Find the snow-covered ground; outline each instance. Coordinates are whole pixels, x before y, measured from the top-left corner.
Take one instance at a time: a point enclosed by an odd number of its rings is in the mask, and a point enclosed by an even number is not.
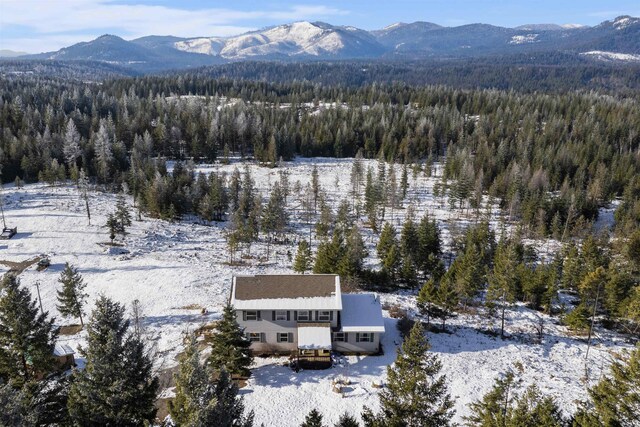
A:
[[[602,61],[609,62],[640,62],[640,55],[631,53],[626,53],[603,51],[589,51],[580,54]]]
[[[203,225],[191,220],[173,223],[143,217],[143,221],[134,221],[124,241],[123,251],[103,245],[110,240],[105,225],[107,215],[115,209],[115,195],[91,192],[91,226],[87,220],[84,204],[74,186],[51,187],[35,183],[22,188],[7,187],[2,191],[7,226],[18,226],[18,234],[10,240],[0,242],[0,261],[22,262],[43,254],[51,256],[51,267],[39,273],[33,264],[20,275],[21,283],[30,289],[35,299],[38,281],[44,309],[56,316],[59,324],[77,323],[77,319],[62,319],[56,308],[57,279],[66,261],[77,267],[86,281],[90,304],[101,293],[129,306],[134,299],[141,300],[146,330],[155,348],[158,369],[174,366],[183,344],[183,334],[218,318],[227,299],[232,275],[238,273],[291,273],[288,252],[295,254],[295,246],[278,245],[269,262],[260,264],[256,259],[244,266],[229,267],[222,224]],[[456,422],[467,412],[466,405],[489,391],[494,378],[509,369],[520,371],[525,385],[535,383],[555,397],[566,412],[574,411],[576,401],[586,397],[585,366],[586,342],[568,337],[566,330],[554,320],[519,306],[508,314],[507,329],[512,338],[504,341],[485,332],[495,329],[497,320],[480,315],[461,315],[448,323],[449,333],[429,334],[432,350],[439,355],[450,384],[452,396],[457,397]],[[396,347],[400,341],[393,321],[385,312],[387,332],[383,340],[384,356],[343,357],[339,365],[328,370],[295,372],[282,365],[284,358],[257,359],[253,375],[242,392],[248,408],[255,410],[257,424],[286,426],[298,425],[311,408],[317,408],[324,414],[326,423],[333,423],[344,411],[359,415],[364,405],[378,409],[377,389],[372,386],[373,380],[385,380],[387,365],[395,359]],[[446,199],[433,197],[433,185],[439,179],[419,174],[416,179],[409,172],[410,189],[403,205],[414,204],[418,219],[426,210],[439,221],[447,247],[453,230],[478,220],[472,211],[451,210]],[[310,179],[313,164],[317,165],[322,186],[334,206],[344,197],[349,198],[351,160],[313,159],[285,163],[292,189],[298,180],[303,188]],[[608,363],[610,353],[626,346],[621,338],[599,331],[589,356],[589,381],[597,380]],[[250,165],[256,186],[266,198],[270,187],[278,178],[278,170]],[[301,217],[299,197],[293,193],[287,201],[294,231],[306,236],[307,230]],[[380,295],[385,304],[397,304],[415,313],[415,298],[409,293]],[[351,380],[343,397],[331,391],[331,382],[337,375]],[[374,237],[369,230],[363,230],[370,254],[367,265],[376,265]],[[85,340],[82,334],[75,336],[62,336],[61,340],[75,349]],[[541,316],[544,323],[544,334],[541,344],[537,342],[534,327]],[[393,222],[399,229],[406,213],[406,208],[393,211]],[[214,170],[233,171],[234,164],[199,167],[204,172]],[[267,247],[260,242],[252,248],[252,255],[263,256]],[[499,228],[499,217],[495,208],[490,216],[493,227]],[[558,242],[552,242],[540,247],[555,248]],[[206,308],[209,314],[201,315],[201,308]],[[8,269],[0,264],[0,273]],[[365,162],[374,168],[376,162]],[[398,180],[402,171],[397,166]]]

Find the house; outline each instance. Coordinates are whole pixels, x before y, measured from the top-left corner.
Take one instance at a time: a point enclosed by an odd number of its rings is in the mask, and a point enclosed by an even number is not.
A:
[[[236,311],[238,322],[251,342],[251,349],[254,354],[292,354],[300,361],[329,364],[331,350],[351,354],[372,354],[380,352],[380,339],[385,330],[380,301],[375,294],[342,294],[339,275],[312,274],[308,275],[241,275],[233,277],[230,302]]]

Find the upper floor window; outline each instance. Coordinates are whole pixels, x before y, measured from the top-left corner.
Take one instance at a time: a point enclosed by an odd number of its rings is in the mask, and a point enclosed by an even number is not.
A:
[[[251,321],[260,320],[260,316],[258,311],[245,311],[244,314],[244,320],[249,321]]]
[[[327,322],[331,320],[331,311],[319,311],[317,320],[320,321],[325,321]]]
[[[287,311],[275,311],[275,319],[273,320],[282,321],[286,321],[288,316],[287,315]]]
[[[309,311],[298,311],[297,318],[298,321],[310,321],[310,315]]]

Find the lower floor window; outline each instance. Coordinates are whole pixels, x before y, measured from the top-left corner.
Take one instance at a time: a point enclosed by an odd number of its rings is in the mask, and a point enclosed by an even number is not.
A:
[[[248,333],[247,336],[250,342],[261,342],[261,333]]]
[[[357,333],[356,336],[356,341],[359,342],[373,342],[373,333]]]
[[[278,333],[277,336],[277,342],[281,343],[286,342],[290,342],[289,338],[289,333],[285,333]]]
[[[335,332],[333,336],[333,341],[336,342],[345,342],[347,341],[346,334],[345,332]]]

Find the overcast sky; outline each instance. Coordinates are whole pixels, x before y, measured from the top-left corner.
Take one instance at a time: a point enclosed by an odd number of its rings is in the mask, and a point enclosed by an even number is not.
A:
[[[339,25],[351,25],[368,30],[381,28],[396,22],[428,21],[447,26],[455,26],[479,22],[510,27],[532,23],[546,23],[594,25],[620,15],[640,16],[640,0],[383,0],[330,0],[300,1],[240,0],[231,1],[205,0],[0,0],[0,49],[8,49],[32,53],[55,50],[80,41],[87,41],[107,32],[128,39],[149,35],[171,35],[187,37],[202,36],[228,36],[263,27],[300,20],[320,20]]]

